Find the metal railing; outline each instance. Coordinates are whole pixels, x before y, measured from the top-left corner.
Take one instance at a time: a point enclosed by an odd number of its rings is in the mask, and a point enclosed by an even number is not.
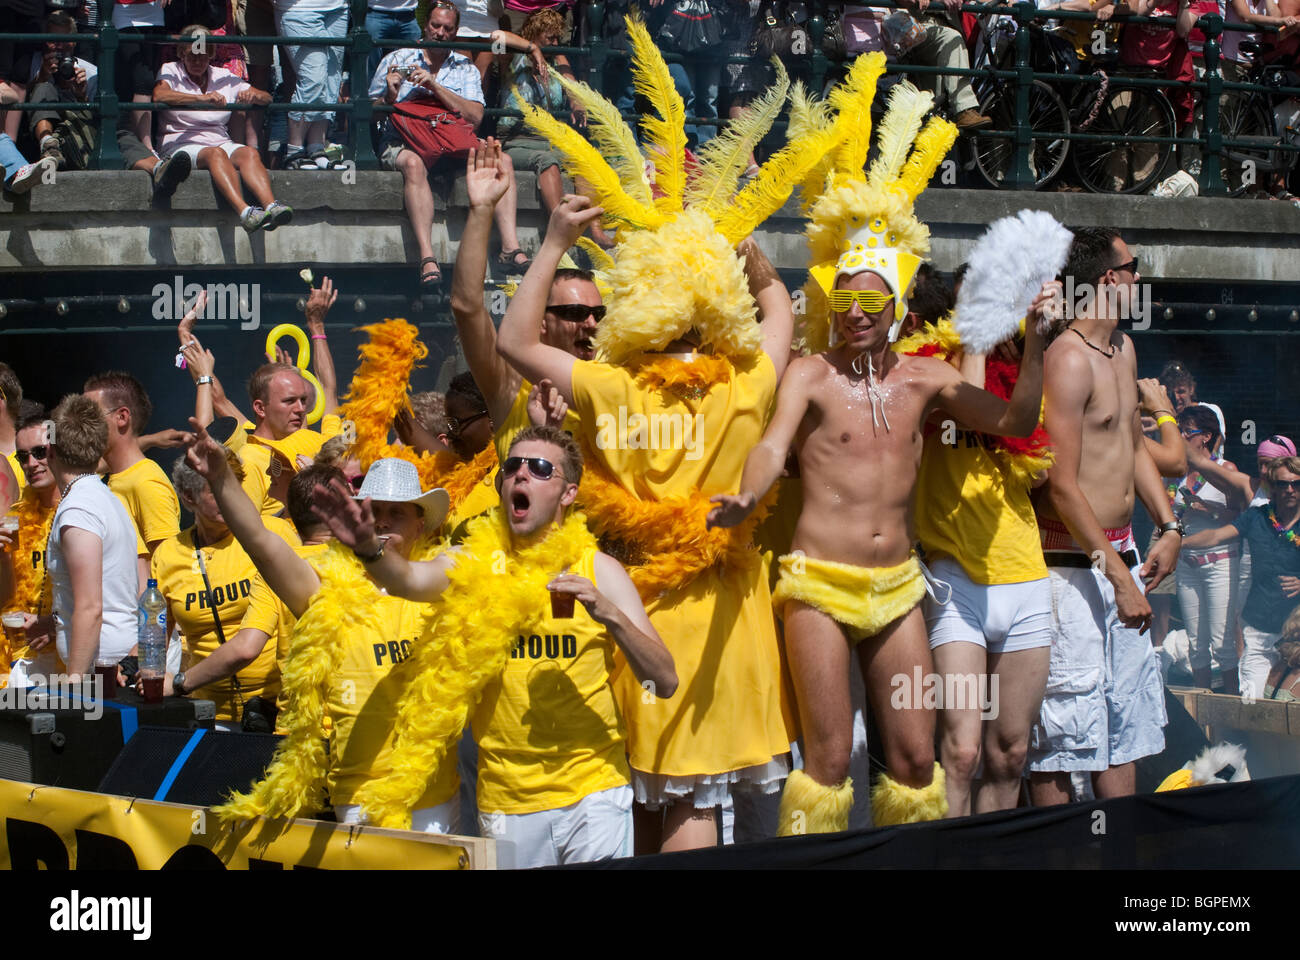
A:
[[[350,91],[347,103],[273,101],[269,104],[185,105],[185,110],[341,112],[348,120],[346,156],[360,171],[378,168],[370,131],[375,117],[392,112],[392,106],[368,98],[371,51],[416,47],[480,51],[493,49],[485,40],[424,41],[384,40],[376,42],[364,28],[366,0],[351,0],[352,29],[343,37],[282,37],[208,36],[209,44],[343,46],[349,65]],[[1200,175],[1201,193],[1212,195],[1226,191],[1220,168],[1226,151],[1231,147],[1261,149],[1260,142],[1225,139],[1220,126],[1220,99],[1227,90],[1274,96],[1300,97],[1300,88],[1225,81],[1221,72],[1220,38],[1226,29],[1272,35],[1278,28],[1225,23],[1218,15],[1205,15],[1196,20],[1204,35],[1204,80],[1182,82],[1147,77],[1110,75],[1106,82],[1121,89],[1147,87],[1165,91],[1190,90],[1199,95],[1204,114],[1199,134],[1191,136],[1165,137],[1100,135],[1074,131],[1060,134],[1063,140],[1111,140],[1121,143],[1166,143],[1200,147],[1203,158]],[[1014,129],[979,131],[980,136],[1012,139],[1013,149],[1008,185],[1022,190],[1034,187],[1029,94],[1034,82],[1097,84],[1103,81],[1100,75],[1035,72],[1028,24],[1048,20],[1095,20],[1092,14],[1057,10],[1037,10],[1031,3],[1009,4],[963,3],[961,9],[974,14],[999,13],[1015,18],[1014,61],[1008,68],[957,69],[891,61],[888,73],[960,75],[1013,84],[1015,91]],[[117,130],[124,113],[176,109],[156,102],[121,102],[116,91],[117,54],[121,43],[188,44],[192,38],[125,35],[109,23],[92,34],[0,34],[0,40],[31,39],[85,42],[97,47],[98,91],[94,100],[10,104],[3,109],[90,111],[97,119],[97,137],[91,165],[97,169],[122,169],[123,159],[117,144]],[[608,65],[627,57],[626,51],[612,48],[603,38],[605,4],[599,0],[586,0],[575,15],[585,18],[586,46],[543,47],[547,55],[563,54],[575,60],[574,66],[594,89],[605,92]],[[843,65],[827,56],[822,49],[832,5],[826,0],[812,0],[807,27],[807,75],[813,90],[824,90],[828,78]],[[1175,18],[1115,14],[1112,24],[1158,24],[1173,29]],[[711,60],[741,64],[751,59],[742,55],[708,54]],[[488,106],[484,116],[520,116],[517,110]],[[697,125],[724,125],[725,119],[691,116],[687,122]],[[1280,140],[1263,149],[1293,153],[1300,148]],[[901,7],[895,0],[877,0],[876,7]],[[683,58],[666,53],[669,62]]]

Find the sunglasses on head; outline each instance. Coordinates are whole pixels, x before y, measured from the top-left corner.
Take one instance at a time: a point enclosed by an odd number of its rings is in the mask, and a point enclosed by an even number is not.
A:
[[[447,417],[446,420],[448,427],[448,434],[454,437],[459,436],[467,426],[479,419],[488,415],[489,411],[485,409],[482,411],[462,420],[452,417]]]
[[[845,312],[850,309],[855,300],[865,313],[873,314],[881,311],[894,299],[892,293],[867,290],[854,291],[850,290],[833,290],[827,295],[832,310],[836,312]]]
[[[27,450],[19,449],[15,449],[15,458],[20,464],[26,462],[29,457],[38,460],[43,461],[47,459],[48,449],[48,445],[39,445]]]
[[[1115,271],[1127,271],[1133,274],[1138,272],[1139,259],[1135,257],[1130,261],[1110,268]]]
[[[550,480],[556,473],[555,465],[551,461],[537,457],[524,457],[512,456],[507,458],[502,465],[502,474],[506,477],[514,476],[526,463],[531,475],[535,478],[541,480]]]
[[[567,321],[576,323],[585,321],[588,316],[593,317],[596,322],[600,322],[605,317],[607,308],[603,305],[591,306],[584,304],[558,304],[547,306],[546,310]]]

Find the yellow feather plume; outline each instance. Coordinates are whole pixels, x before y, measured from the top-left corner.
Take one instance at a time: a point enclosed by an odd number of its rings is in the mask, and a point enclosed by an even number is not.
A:
[[[645,173],[644,162],[633,132],[613,104],[585,83],[571,79],[557,72],[558,79],[572,100],[584,108],[588,119],[587,128],[601,152],[608,160],[616,173],[624,190],[633,200],[652,206],[652,191]]]
[[[957,139],[958,129],[952,122],[936,117],[930,120],[917,138],[913,151],[906,163],[898,183],[913,202],[928,184],[934,173]]]
[[[890,92],[887,111],[881,123],[878,140],[879,151],[871,166],[867,182],[871,188],[882,189],[898,178],[913,142],[921,126],[921,121],[932,105],[934,94],[920,91],[908,82],[896,84]]]
[[[716,217],[716,229],[733,244],[739,243],[770,215],[783,205],[797,184],[801,184],[843,135],[838,123],[830,128],[789,143],[763,165],[758,176],[737,195],[729,206]]]
[[[790,109],[788,117],[787,140],[792,140],[825,128],[833,122],[832,114],[828,103],[810,94],[802,81],[795,81],[791,86],[789,92]]]
[[[593,188],[597,201],[604,209],[607,216],[618,218],[639,229],[647,229],[659,226],[664,222],[664,215],[653,207],[635,200],[623,190],[619,177],[596,148],[576,131],[531,104],[521,104],[525,122],[534,132],[548,140],[553,148],[563,156],[567,170],[571,176],[584,178]]]
[[[842,116],[847,114],[852,121],[847,127],[847,136],[835,152],[834,166],[840,171],[851,176],[860,174],[866,164],[872,133],[871,105],[879,78],[886,69],[886,58],[881,52],[874,52],[855,60],[844,83],[831,92],[830,104]]]
[[[576,245],[587,254],[593,271],[606,271],[613,267],[614,261],[611,255],[597,244],[590,237],[582,236],[577,239]]]
[[[772,60],[777,76],[776,82],[739,117],[731,121],[720,135],[708,141],[697,153],[698,169],[686,191],[686,204],[715,216],[723,211],[736,191],[740,175],[747,165],[755,146],[769,130],[779,115],[789,88],[789,77],[779,59]]]
[[[641,20],[630,16],[627,21],[635,90],[649,101],[656,114],[643,116],[642,126],[656,171],[655,184],[665,195],[655,200],[656,207],[663,212],[671,213],[682,209],[685,186],[685,107],[661,54]]]

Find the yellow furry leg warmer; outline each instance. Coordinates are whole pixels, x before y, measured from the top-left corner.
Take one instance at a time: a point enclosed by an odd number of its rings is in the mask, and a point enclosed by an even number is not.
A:
[[[912,788],[896,781],[883,773],[879,776],[871,795],[871,809],[874,825],[882,826],[941,819],[946,816],[948,810],[944,772],[940,764],[935,762],[932,783],[923,788]]]
[[[797,768],[788,777],[780,803],[778,836],[846,831],[853,800],[852,780],[848,778],[838,787],[824,786]]]

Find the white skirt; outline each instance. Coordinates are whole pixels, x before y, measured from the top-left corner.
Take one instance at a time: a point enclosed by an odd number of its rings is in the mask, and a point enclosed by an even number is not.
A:
[[[789,754],[774,758],[768,762],[718,774],[677,777],[652,774],[632,769],[631,778],[636,802],[653,811],[663,806],[691,797],[695,808],[706,809],[721,806],[734,787],[769,794],[777,792],[790,772]]]

